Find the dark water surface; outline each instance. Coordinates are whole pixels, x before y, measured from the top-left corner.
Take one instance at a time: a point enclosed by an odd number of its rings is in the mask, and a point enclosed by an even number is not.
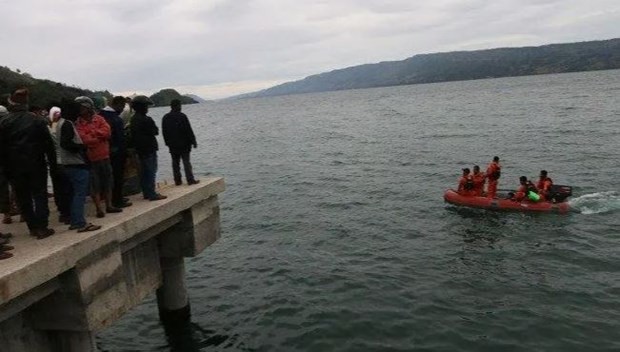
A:
[[[199,151],[193,155],[196,171],[225,176],[228,190],[221,196],[222,238],[199,257],[186,260],[193,316],[192,334],[177,351],[620,351],[620,121],[620,71],[597,72],[407,86],[201,104],[185,107],[199,136]],[[458,208],[443,204],[443,190],[455,186],[461,168],[479,163],[484,169],[494,155],[501,156],[504,168],[499,188],[516,187],[519,175],[536,176],[540,169],[547,169],[556,183],[573,185],[576,196],[572,203],[584,212],[564,216],[499,213]],[[104,351],[168,351],[172,350],[159,322],[153,297],[99,336],[99,344]],[[161,178],[170,177],[167,152],[160,153]],[[154,109],[152,115],[160,118],[167,109]]]

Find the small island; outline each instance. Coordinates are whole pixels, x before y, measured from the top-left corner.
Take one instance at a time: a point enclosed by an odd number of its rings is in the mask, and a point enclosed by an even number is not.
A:
[[[189,96],[182,95],[175,90],[170,88],[166,88],[168,89],[163,89],[156,93],[150,96],[150,98],[153,102],[155,107],[164,106],[169,106],[171,101],[175,99],[180,100],[182,104],[195,104],[200,103]]]

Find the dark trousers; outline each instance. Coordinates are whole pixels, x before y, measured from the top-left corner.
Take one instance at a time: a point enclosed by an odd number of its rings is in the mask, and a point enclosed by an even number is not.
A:
[[[5,214],[10,212],[10,198],[9,185],[8,180],[0,168],[0,213]]]
[[[54,200],[57,208],[59,212],[61,217],[69,217],[71,213],[71,209],[72,191],[71,182],[67,175],[64,171],[62,166],[59,165],[57,172],[52,172],[51,175],[52,182],[54,195]]]
[[[154,153],[143,155],[139,155],[141,169],[140,172],[140,176],[142,192],[145,199],[153,199],[157,197],[155,187],[157,168],[157,153],[153,152]]]
[[[43,230],[48,228],[48,222],[49,212],[47,194],[47,166],[38,168],[34,168],[28,172],[23,172],[16,175],[11,175],[11,183],[14,188],[18,205],[30,231]]]
[[[126,158],[127,158],[126,152],[120,151],[121,152],[110,153],[110,159],[113,176],[112,198],[111,201],[114,206],[119,206],[123,204],[123,195],[124,175]]]
[[[180,152],[171,150],[170,152],[172,160],[172,167],[175,184],[182,184],[182,177],[180,169],[180,162],[182,159],[186,179],[188,183],[192,182],[195,180],[192,169],[192,166],[190,162],[190,151],[184,151]]]

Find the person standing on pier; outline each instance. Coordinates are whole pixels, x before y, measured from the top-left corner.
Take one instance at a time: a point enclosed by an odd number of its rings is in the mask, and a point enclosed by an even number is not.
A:
[[[12,222],[10,214],[10,196],[9,185],[8,180],[4,173],[3,169],[3,165],[0,164],[0,211],[3,215],[3,223],[8,224]],[[8,115],[8,111],[4,105],[0,105],[0,121]]]
[[[46,122],[28,111],[29,92],[26,88],[14,90],[9,99],[9,115],[0,121],[0,162],[11,184],[14,188],[18,204],[32,236],[41,239],[54,234],[54,230],[49,228],[49,213],[47,193],[47,160],[50,164],[51,169],[55,169],[56,157],[54,143],[48,129]]]
[[[10,210],[9,187],[8,181],[3,171],[3,167],[0,163],[0,213],[4,214],[4,219],[2,220],[10,219]],[[9,241],[12,235],[8,233],[4,233],[0,232],[0,260],[5,259],[11,258],[13,255],[9,252],[12,248],[6,245]],[[0,121],[6,116],[8,115],[8,110],[4,106],[0,105]]]
[[[165,199],[168,198],[156,192],[157,157],[158,145],[156,137],[159,133],[159,130],[152,118],[147,116],[148,107],[154,103],[147,97],[142,95],[138,95],[132,99],[131,107],[135,111],[135,115],[131,118],[130,127],[131,140],[138,156],[140,161],[141,169],[140,182],[144,198],[153,201]]]
[[[91,184],[92,198],[96,208],[96,214],[98,218],[104,217],[106,213],[117,213],[122,212],[122,209],[112,206],[111,195],[113,178],[110,157],[109,140],[111,136],[111,132],[110,127],[103,117],[96,114],[94,102],[89,97],[82,96],[75,99],[81,105],[80,116],[77,121],[75,126],[82,141],[87,146],[87,155],[90,162]],[[105,213],[102,204],[102,200],[105,204]]]
[[[60,165],[55,170],[51,170],[50,174],[53,187],[54,201],[58,210],[59,216],[58,221],[65,224],[70,224],[70,215],[72,191],[71,190],[71,182],[66,176]],[[58,156],[60,152],[60,146],[58,136],[56,132],[56,127],[61,116],[62,110],[58,107],[51,107],[49,115],[49,130],[55,145],[58,163]]]
[[[84,145],[74,124],[77,120],[80,114],[81,105],[77,102],[71,101],[66,101],[63,107],[63,112],[55,127],[55,131],[58,141],[58,159],[59,169],[69,181],[71,185],[70,214],[70,225],[69,230],[76,230],[80,232],[100,230],[101,226],[87,223],[85,216],[85,204],[89,191],[90,169],[86,154],[88,148]]]
[[[162,118],[162,130],[165,143],[168,147],[171,155],[174,180],[177,186],[182,184],[182,176],[180,170],[180,161],[182,158],[185,175],[188,185],[193,185],[199,183],[195,178],[192,171],[192,166],[190,160],[190,152],[192,147],[197,148],[196,138],[189,121],[186,115],[181,112],[181,101],[177,99],[171,100],[171,111]]]
[[[123,191],[125,164],[127,156],[124,125],[123,119],[119,116],[125,106],[125,98],[121,96],[117,96],[112,99],[110,104],[105,107],[99,112],[104,118],[111,128],[110,151],[110,158],[113,176],[112,199],[112,206],[119,208],[124,208],[132,205],[132,203],[123,198]]]

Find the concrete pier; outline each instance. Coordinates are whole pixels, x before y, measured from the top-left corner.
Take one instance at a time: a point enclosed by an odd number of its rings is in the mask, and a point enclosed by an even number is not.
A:
[[[104,219],[88,219],[104,227],[99,231],[83,233],[67,230],[68,226],[53,224],[56,234],[46,239],[37,240],[29,236],[24,224],[2,225],[2,231],[15,234],[10,244],[15,247],[13,258],[0,261],[0,351],[23,352],[96,352],[95,337],[97,332],[112,324],[131,308],[139,304],[148,295],[156,290],[161,319],[188,319],[190,312],[185,280],[184,257],[195,257],[220,237],[220,222],[218,196],[225,188],[223,178],[208,178],[193,186],[166,187],[160,191],[169,199],[153,202],[142,200],[141,196],[132,198],[134,205],[117,214],[108,214]]]

